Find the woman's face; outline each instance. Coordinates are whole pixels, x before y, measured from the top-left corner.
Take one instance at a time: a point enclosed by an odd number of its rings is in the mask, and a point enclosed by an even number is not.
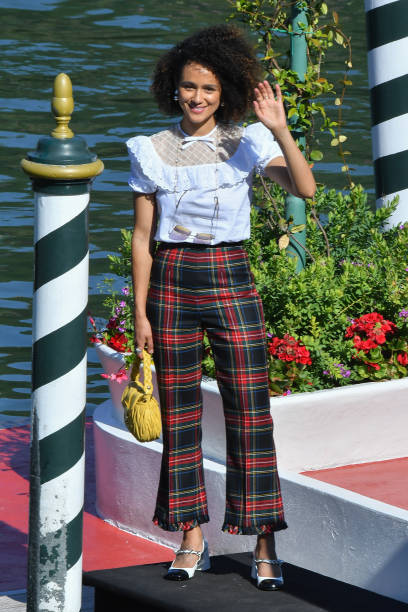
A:
[[[220,105],[221,99],[221,86],[219,80],[211,70],[195,62],[190,62],[185,65],[182,71],[178,91],[179,104],[183,112],[184,116],[182,122],[183,129],[192,129],[196,132],[198,128],[211,128],[215,126],[216,122],[214,115]]]

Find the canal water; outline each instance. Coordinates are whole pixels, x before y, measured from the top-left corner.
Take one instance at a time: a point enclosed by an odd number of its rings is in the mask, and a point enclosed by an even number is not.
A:
[[[0,0],[1,33],[0,37],[0,202],[1,251],[0,270],[0,427],[24,424],[30,408],[31,314],[33,267],[33,197],[30,182],[20,169],[20,161],[28,151],[35,148],[39,137],[50,133],[55,124],[50,113],[51,90],[54,77],[61,72],[69,73],[74,86],[75,109],[71,125],[75,133],[84,136],[89,146],[105,163],[105,172],[94,181],[90,211],[90,310],[97,316],[103,316],[100,283],[109,272],[106,255],[117,250],[120,228],[131,228],[131,195],[127,186],[128,162],[124,142],[131,136],[142,133],[149,134],[167,125],[167,119],[157,112],[149,92],[149,79],[155,62],[164,50],[196,29],[224,21],[232,10],[227,0],[171,0],[127,2],[115,0]],[[349,138],[354,180],[364,184],[374,199],[370,136],[364,10],[362,0],[328,0],[329,7],[340,14],[345,32],[352,37],[353,53],[352,85],[347,95],[344,106],[347,123],[344,132]],[[341,162],[330,148],[328,139],[322,139],[320,146],[326,153],[323,161],[315,165],[317,180],[341,190],[345,183],[341,170]],[[100,376],[101,368],[91,347],[89,353],[88,414],[107,397],[107,384]],[[343,75],[344,59],[337,50],[326,65],[331,78],[336,82]]]

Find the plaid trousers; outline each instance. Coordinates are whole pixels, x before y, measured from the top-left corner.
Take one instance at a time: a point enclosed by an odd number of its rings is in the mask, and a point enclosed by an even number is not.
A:
[[[277,467],[269,403],[266,342],[261,301],[254,286],[246,252],[239,246],[229,246],[194,248],[186,246],[175,247],[162,244],[157,251],[153,264],[147,303],[147,314],[153,330],[154,352],[163,424],[163,454],[154,522],[164,529],[171,531],[190,529],[209,520],[204,480],[201,438],[202,397],[200,388],[203,347],[203,330],[207,332],[215,361],[217,381],[223,402],[227,442],[226,511],[222,530],[236,534],[262,534],[286,528]]]

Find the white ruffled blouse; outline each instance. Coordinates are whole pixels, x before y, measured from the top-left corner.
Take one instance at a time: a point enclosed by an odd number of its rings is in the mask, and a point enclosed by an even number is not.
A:
[[[163,242],[188,242],[214,244],[222,242],[237,242],[250,237],[250,209],[252,178],[254,171],[262,173],[270,161],[283,154],[270,131],[260,121],[244,128],[217,125],[215,129],[205,137],[190,137],[182,131],[179,125],[149,137],[139,136],[128,139],[127,145],[131,162],[130,186],[135,192],[148,194],[155,193],[159,216],[155,240]]]

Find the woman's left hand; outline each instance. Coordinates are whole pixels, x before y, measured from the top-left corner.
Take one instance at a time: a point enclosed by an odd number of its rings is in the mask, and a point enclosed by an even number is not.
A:
[[[286,116],[282,97],[281,90],[278,84],[275,85],[276,97],[272,88],[266,79],[263,83],[259,83],[257,87],[254,89],[255,99],[253,103],[255,112],[259,120],[276,136],[283,130],[287,128]]]

